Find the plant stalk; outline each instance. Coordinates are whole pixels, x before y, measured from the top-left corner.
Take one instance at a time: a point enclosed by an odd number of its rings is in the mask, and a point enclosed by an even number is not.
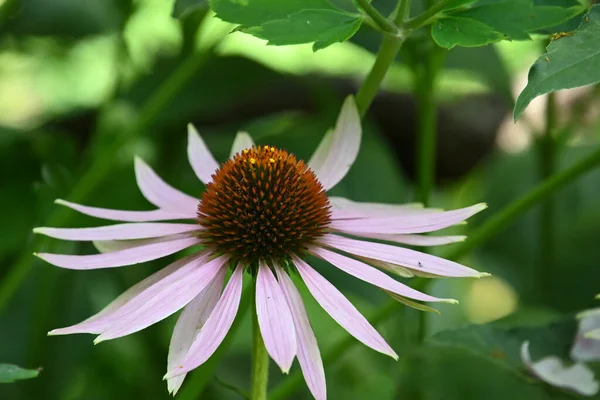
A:
[[[261,334],[256,311],[256,297],[254,292],[253,294],[253,308],[252,312],[253,316],[253,341],[252,358],[253,362],[252,367],[252,377],[251,400],[267,400],[267,394],[268,376],[269,358]],[[255,281],[252,290],[255,291],[256,282]]]

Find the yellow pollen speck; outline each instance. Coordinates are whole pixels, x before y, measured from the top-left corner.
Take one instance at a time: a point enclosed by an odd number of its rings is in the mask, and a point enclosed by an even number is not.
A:
[[[269,162],[271,163],[275,163],[275,160],[273,158],[269,158]]]
[[[251,164],[255,164],[256,160],[255,158],[250,158],[249,161]]]
[[[269,146],[265,145],[264,148],[265,149],[269,149]]]
[[[248,154],[249,150],[248,149],[244,149],[243,152],[244,154]]]
[[[275,150],[274,146],[273,148],[272,146],[270,149],[271,152],[274,152]]]

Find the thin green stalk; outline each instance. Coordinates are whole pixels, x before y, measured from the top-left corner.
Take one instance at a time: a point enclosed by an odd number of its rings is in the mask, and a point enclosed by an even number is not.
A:
[[[379,27],[383,32],[389,33],[394,35],[398,33],[398,29],[394,23],[389,20],[376,10],[371,4],[368,0],[356,0],[359,5],[366,13]]]
[[[356,101],[359,113],[362,118],[365,115],[377,93],[382,82],[387,72],[394,61],[398,52],[402,46],[403,38],[386,35],[383,38],[382,44],[378,53],[374,64],[368,75],[356,95]]]
[[[400,0],[397,7],[395,11],[394,23],[398,26],[402,26],[407,19],[409,18],[411,5],[411,0]]]
[[[411,30],[417,29],[431,22],[432,19],[445,8],[453,0],[441,0],[429,8],[421,14],[411,19],[407,20],[403,27],[404,29]]]
[[[600,149],[598,149],[591,154],[580,160],[570,167],[553,175],[539,184],[527,193],[495,214],[471,234],[468,239],[455,247],[449,253],[445,254],[445,258],[455,260],[459,259],[470,251],[488,240],[503,229],[511,222],[535,205],[543,201],[557,190],[600,165]]]
[[[136,122],[127,130],[118,136],[114,144],[98,155],[74,188],[65,198],[74,202],[81,202],[86,199],[105,177],[109,175],[113,165],[110,161],[121,148],[141,134],[153,123],[160,112],[175,96],[196,73],[214,51],[215,43],[210,49],[195,54],[184,60],[153,94],[141,108]],[[0,284],[0,314],[31,269],[35,259],[31,254],[31,252],[47,245],[49,240],[38,235],[31,240],[28,247],[21,258],[10,269]],[[55,207],[45,223],[48,226],[59,226],[64,224],[76,213],[64,207]]]
[[[289,398],[297,389],[303,385],[304,381],[302,373],[296,370],[295,372],[291,373],[289,377],[271,391],[269,397],[270,400],[281,400]],[[326,348],[322,355],[322,359],[325,366],[327,366],[339,359],[348,349],[358,342],[350,335],[345,336]],[[391,317],[397,310],[399,305],[396,301],[392,301],[385,304],[374,312],[367,316],[368,320],[375,326]]]
[[[269,358],[261,335],[256,310],[254,306],[252,311],[253,317],[253,341],[252,358],[253,362],[252,369],[252,375],[251,400],[267,400],[267,394],[268,376]],[[255,296],[253,296],[253,306],[255,303]]]
[[[539,251],[540,257],[536,276],[539,287],[538,294],[541,301],[545,295],[546,290],[550,287],[549,283],[553,281],[554,257],[554,233],[555,229],[554,212],[554,200],[551,195],[543,201],[539,224],[539,242],[540,246]],[[550,177],[555,173],[556,165],[556,146],[554,134],[556,123],[556,114],[555,93],[550,93],[547,98],[546,111],[546,123],[545,132],[538,142],[539,158],[540,180],[544,180]]]

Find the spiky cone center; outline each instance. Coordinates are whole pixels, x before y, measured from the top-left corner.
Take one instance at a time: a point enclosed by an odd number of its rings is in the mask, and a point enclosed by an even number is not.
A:
[[[204,229],[199,233],[206,246],[221,254],[230,254],[233,260],[240,260],[255,266],[259,260],[281,262],[288,260],[291,255],[304,255],[308,247],[324,234],[331,220],[330,204],[323,187],[312,170],[302,161],[286,151],[272,147],[264,146],[244,150],[226,162],[216,171],[202,196],[198,209],[198,220]]]

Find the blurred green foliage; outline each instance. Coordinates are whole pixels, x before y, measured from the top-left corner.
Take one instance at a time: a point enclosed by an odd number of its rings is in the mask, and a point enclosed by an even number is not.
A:
[[[90,335],[46,337],[47,331],[81,321],[103,307],[125,289],[168,263],[172,257],[141,265],[111,270],[67,271],[33,260],[31,228],[45,224],[58,207],[52,201],[70,195],[95,161],[106,167],[95,177],[84,203],[96,206],[138,210],[150,208],[136,188],[132,160],[139,153],[172,185],[198,197],[202,190],[185,158],[186,123],[194,122],[219,161],[226,160],[236,130],[247,130],[258,143],[287,148],[306,160],[335,118],[343,96],[356,90],[355,76],[340,74],[317,65],[286,72],[256,58],[207,48],[207,36],[232,48],[249,46],[240,32],[229,34],[231,26],[219,24],[203,7],[188,8],[193,2],[156,0],[83,2],[77,1],[5,0],[0,8],[0,282],[17,282],[9,302],[0,306],[0,361],[43,370],[38,378],[0,387],[0,399],[89,400],[168,399],[164,376],[169,336],[175,321],[173,317],[132,336],[93,346]],[[414,345],[415,312],[402,307],[378,327],[403,359],[399,364],[358,344],[325,367],[330,399],[542,399],[574,397],[527,378],[517,359],[521,340],[531,340],[535,358],[550,353],[565,357],[574,330],[573,313],[592,306],[600,278],[596,246],[600,231],[600,171],[594,171],[555,195],[553,249],[540,244],[540,209],[532,210],[462,261],[496,276],[499,283],[515,290],[486,293],[490,298],[507,292],[518,309],[506,318],[481,326],[470,326],[473,317],[463,304],[478,303],[491,320],[504,316],[471,291],[473,281],[439,280],[429,287],[432,294],[460,298],[461,306],[441,305],[442,316],[428,315],[431,337],[422,345]],[[451,80],[450,90],[440,90],[439,157],[462,170],[440,169],[433,205],[447,209],[487,200],[490,214],[522,196],[540,180],[537,147],[527,145],[516,155],[498,146],[499,120],[511,118],[513,84],[528,66],[506,62],[507,46],[513,59],[539,57],[533,48],[511,43],[474,48],[457,48],[448,52],[442,78]],[[424,43],[418,35],[404,46],[388,86],[396,89],[381,94],[366,119],[363,144],[355,166],[332,193],[355,200],[400,203],[414,200],[411,170],[401,166],[413,163],[412,150],[402,151],[403,143],[414,143],[415,119],[410,80]],[[251,329],[249,315],[241,317],[229,348],[220,352],[214,378],[209,368],[191,373],[178,397],[185,399],[235,399],[240,397],[218,381],[245,388],[249,385]],[[559,151],[558,170],[597,148],[600,132],[598,116],[588,112],[563,134],[569,137]],[[373,313],[387,298],[368,285],[312,259],[314,265],[366,314]],[[364,73],[369,68],[380,39],[364,25],[351,41],[318,52],[333,65],[338,53],[360,54],[353,66]],[[300,285],[323,355],[346,335]],[[96,251],[90,244],[45,241],[39,245],[55,252],[90,254]],[[191,65],[196,69],[164,105],[154,97]],[[60,225],[72,227],[95,226],[100,222],[67,210]],[[548,250],[553,255],[549,278],[540,283],[541,255]],[[466,226],[452,228],[453,233],[467,233],[488,217],[481,214]],[[150,110],[142,130],[130,136],[142,110]],[[287,379],[272,367],[270,387],[275,388]],[[21,281],[12,279],[15,267],[30,264]],[[375,8],[391,11],[391,1],[373,0]],[[303,384],[289,399],[310,398]],[[468,93],[475,83],[485,89],[478,94]],[[189,63],[203,53],[206,62]],[[570,103],[565,103],[565,119],[570,118]],[[530,133],[521,133],[521,139],[531,139]],[[123,145],[114,153],[114,142]]]

